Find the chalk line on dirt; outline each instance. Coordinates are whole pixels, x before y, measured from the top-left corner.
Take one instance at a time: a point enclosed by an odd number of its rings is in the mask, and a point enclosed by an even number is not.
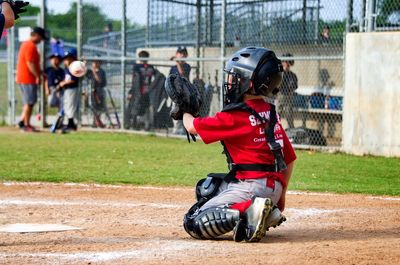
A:
[[[298,208],[287,208],[284,213],[289,218],[288,221],[291,221],[303,218],[316,216],[319,215],[330,214],[334,213],[345,210],[343,209],[328,209],[308,208],[304,209]]]
[[[188,205],[167,204],[163,203],[154,203],[132,202],[113,202],[91,201],[71,201],[49,200],[41,200],[26,198],[11,198],[9,199],[0,199],[0,207],[4,206],[13,205],[19,205],[23,206],[28,205],[59,206],[84,206],[86,205],[104,207],[133,207],[131,208],[140,207],[163,208],[186,208],[190,206]]]
[[[52,253],[41,252],[35,253],[26,252],[12,253],[0,253],[0,259],[11,258],[27,258],[50,259],[62,260],[66,262],[91,261],[92,262],[104,262],[121,259],[149,260],[156,259],[161,259],[176,255],[182,256],[182,253],[192,253],[192,251],[186,251],[196,249],[196,251],[202,248],[210,247],[206,242],[185,240],[170,240],[170,239],[162,242],[158,240],[150,240],[146,242],[146,247],[141,249],[129,250],[108,251],[90,252],[81,252],[67,253],[63,252],[57,253],[52,252]]]
[[[187,191],[192,191],[194,188],[176,187],[170,187],[148,186],[119,185],[97,184],[73,183],[55,183],[33,182],[0,182],[3,186],[40,186],[44,185],[51,186],[61,186],[59,185],[68,186],[72,186],[88,188],[94,187],[99,188],[116,188],[116,189],[129,187],[130,188],[146,190],[156,190]],[[287,194],[292,195],[299,195],[322,196],[327,196],[338,197],[343,196],[342,194],[328,193],[324,193],[300,191],[292,191],[287,191]],[[367,196],[366,199],[379,200],[385,200],[400,201],[400,197],[373,196]]]
[[[396,201],[400,201],[400,197],[388,197],[374,196],[371,196],[367,197],[368,199],[377,200],[383,200]]]
[[[48,232],[59,232],[76,230],[80,230],[82,228],[67,225],[59,224],[42,224],[22,223],[15,223],[17,224],[12,224],[1,226],[0,227],[0,232],[15,233],[29,233]]]
[[[136,189],[151,190],[164,190],[185,191],[189,191],[193,190],[193,188],[177,187],[171,187],[149,186],[145,186],[123,185],[116,185],[100,184],[96,184],[74,183],[55,183],[35,182],[0,182],[0,184],[4,185],[5,186],[40,186],[44,185],[51,186],[66,186],[75,187],[73,186],[80,187],[89,188],[93,187],[104,188],[113,188],[117,189],[122,188],[127,188],[127,187]]]

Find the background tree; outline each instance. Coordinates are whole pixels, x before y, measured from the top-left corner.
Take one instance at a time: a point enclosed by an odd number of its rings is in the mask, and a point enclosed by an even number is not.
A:
[[[377,25],[379,26],[383,26],[394,23],[400,26],[400,1],[398,0],[384,0],[383,2],[382,0],[378,6],[378,10]],[[393,21],[389,21],[392,16],[394,16]]]

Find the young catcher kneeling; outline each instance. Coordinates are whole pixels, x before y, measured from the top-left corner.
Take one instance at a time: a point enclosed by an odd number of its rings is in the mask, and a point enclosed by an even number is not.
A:
[[[228,77],[224,85],[225,107],[213,117],[197,117],[201,101],[195,88],[186,80],[179,76],[171,75],[166,82],[166,90],[175,104],[170,116],[176,119],[183,119],[183,123],[189,135],[199,135],[206,144],[220,141],[224,149],[230,171],[226,174],[210,173],[208,177],[199,181],[196,186],[197,201],[189,210],[184,219],[184,227],[187,233],[196,239],[213,239],[233,230],[233,237],[234,241],[258,242],[264,237],[269,228],[278,226],[287,219],[281,213],[285,207],[285,196],[296,156],[281,124],[274,105],[266,101],[278,92],[282,77],[282,64],[273,51],[263,48],[249,47],[237,51],[227,62],[225,71]]]

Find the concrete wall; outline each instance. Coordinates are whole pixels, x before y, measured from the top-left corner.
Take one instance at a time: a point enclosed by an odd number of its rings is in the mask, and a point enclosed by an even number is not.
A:
[[[400,66],[400,32],[384,32],[380,33],[352,33],[347,35],[346,44],[344,105],[343,126],[343,148],[346,152],[359,155],[370,154],[375,155],[400,157]]]

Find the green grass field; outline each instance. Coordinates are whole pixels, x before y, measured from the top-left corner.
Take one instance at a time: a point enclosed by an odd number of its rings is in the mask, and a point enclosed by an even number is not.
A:
[[[86,133],[82,132],[68,135],[51,135],[46,133],[26,134],[4,129],[0,134],[0,180],[31,181],[109,183],[126,183],[144,185],[177,185],[192,186],[209,172],[226,172],[225,157],[221,153],[221,148],[220,144],[206,145],[201,142],[189,144],[183,140],[157,137],[122,134],[100,133]],[[298,190],[349,193],[359,193],[383,195],[400,195],[400,159],[376,157],[360,157],[343,154],[333,154],[305,151],[297,151],[298,158],[290,186],[290,190]]]

